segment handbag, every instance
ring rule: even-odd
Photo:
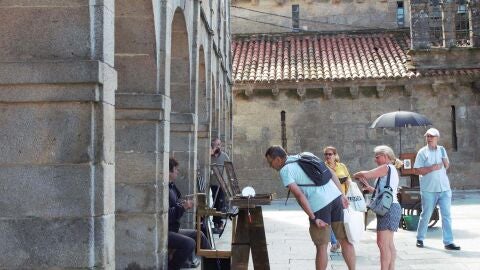
[[[389,210],[393,201],[393,191],[391,187],[390,186],[390,166],[388,166],[388,173],[386,185],[383,190],[384,191],[379,192],[379,187],[380,177],[378,178],[373,195],[372,196],[372,200],[368,206],[368,208],[378,215],[379,216],[384,216]],[[378,192],[377,196],[374,196],[378,188]]]
[[[353,210],[361,212],[366,212],[367,208],[365,200],[362,193],[361,192],[357,185],[357,184],[352,181],[350,181],[348,185],[346,196],[350,204],[350,206]]]
[[[343,210],[344,216],[344,226],[348,241],[352,244],[358,244],[362,238],[364,230],[364,214],[360,212],[352,210],[350,207],[349,209],[345,209]]]

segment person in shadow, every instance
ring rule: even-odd
[[[193,201],[189,199],[185,200],[181,198],[181,194],[174,182],[178,176],[179,171],[178,169],[179,163],[173,158],[169,158],[169,192],[168,231],[168,249],[173,251],[172,257],[169,261],[169,270],[179,270],[182,266],[193,253],[196,245],[196,235],[197,231],[193,229],[180,229],[180,220],[186,210],[193,208]],[[209,242],[203,233],[201,233],[201,249],[210,249],[211,247]]]

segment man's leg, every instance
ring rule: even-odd
[[[437,202],[437,193],[433,192],[421,192],[421,197],[422,211],[420,215],[420,219],[418,225],[416,238],[419,240],[423,241],[425,238],[430,220],[432,214]]]
[[[181,234],[189,237],[195,241],[196,241],[196,238],[197,230],[193,229],[180,229],[179,233],[181,233]],[[204,249],[211,249],[211,246],[208,240],[205,235],[201,231],[201,248]]]
[[[211,185],[210,188],[212,191],[213,204],[213,208],[217,209],[217,211],[222,211],[222,208],[224,204],[223,199],[224,201],[224,197],[222,189],[217,185]],[[221,228],[223,221],[222,222],[222,217],[217,216],[213,216],[213,224],[214,224],[216,229],[217,229]]]
[[[189,237],[179,233],[169,232],[168,237],[168,248],[175,250],[173,257],[169,265],[169,270],[175,270],[180,269],[181,266],[193,252],[195,248],[195,241]]]
[[[321,245],[315,245],[316,247],[316,259],[315,263],[316,267],[316,270],[326,270],[328,264],[327,249],[328,244],[323,244]]]
[[[353,245],[346,239],[341,239],[343,240],[339,240],[342,250],[342,255],[346,263],[349,270],[354,270],[355,268],[356,262],[356,258],[355,249]]]
[[[330,236],[330,226],[322,228],[317,227],[315,224],[310,224],[309,231],[312,240],[316,247],[316,258],[315,262],[316,270],[325,270],[327,266],[328,262],[328,258],[327,249]]]
[[[445,191],[440,193],[439,199],[438,201],[440,209],[442,224],[443,237],[443,241],[444,245],[448,245],[453,243],[454,242],[452,229],[451,210],[450,212],[451,206],[451,202],[452,192],[450,191]]]

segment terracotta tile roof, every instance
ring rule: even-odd
[[[412,78],[421,76],[478,75],[480,70],[476,69],[470,70],[443,70],[411,71],[406,68],[407,57],[406,53],[409,47],[410,41],[408,33],[399,32],[395,33],[317,34],[298,35],[290,33],[271,35],[236,36],[232,44],[233,66],[233,78],[235,82],[244,82],[309,81],[319,80],[323,81]]]

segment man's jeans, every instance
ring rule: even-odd
[[[435,207],[438,204],[440,208],[441,220],[442,222],[443,240],[444,245],[453,244],[453,237],[451,221],[451,212],[450,214],[452,192],[451,191],[437,192],[421,192],[422,213],[421,213],[417,231],[417,240],[424,240],[427,232],[428,226],[430,220]]]

